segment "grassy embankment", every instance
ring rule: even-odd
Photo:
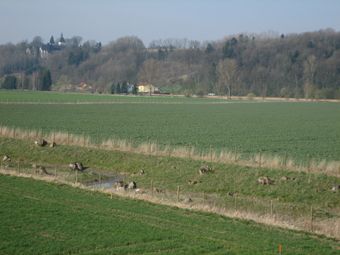
[[[134,180],[140,188],[162,200],[176,202],[176,192],[180,186],[180,200],[191,197],[193,201],[190,206],[205,210],[214,211],[233,216],[253,219],[263,223],[294,227],[305,230],[340,237],[340,224],[339,220],[340,210],[340,198],[338,193],[334,193],[330,190],[333,184],[340,183],[340,178],[330,176],[320,173],[310,173],[264,168],[243,167],[238,165],[214,163],[188,159],[167,157],[152,156],[116,151],[110,151],[92,148],[81,148],[74,146],[58,146],[54,148],[36,147],[32,142],[5,138],[0,138],[0,155],[9,154],[13,161],[9,164],[14,168],[20,167],[20,172],[29,171],[32,163],[45,166],[52,176],[56,169],[58,175],[72,182],[76,179],[67,168],[69,162],[80,161],[90,168],[83,174],[77,175],[78,181],[83,182],[104,179],[108,176],[121,176],[126,182]],[[198,175],[198,170],[202,164],[207,164],[215,170],[212,174]],[[276,182],[272,185],[257,185],[257,179],[261,176],[268,176]],[[313,208],[313,221],[311,226],[310,215],[311,208]],[[152,188],[158,188],[162,193],[152,192]],[[281,179],[284,175],[292,179],[286,181]],[[146,171],[144,175],[137,174],[142,169]],[[190,185],[189,180],[198,182]]]
[[[196,212],[151,204],[145,202],[115,197],[111,200],[108,196],[98,193],[90,192],[61,185],[52,184],[21,178],[0,175],[0,201],[2,205],[0,209],[1,218],[0,231],[0,254],[138,254],[268,254],[276,254],[278,245],[282,244],[284,254],[306,254],[328,255],[339,254],[339,243],[325,238],[319,238],[302,233],[278,229],[260,225],[250,222],[235,220],[211,214]]]

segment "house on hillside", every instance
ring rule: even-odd
[[[159,93],[159,89],[151,84],[147,83],[141,83],[137,85],[138,89],[138,93],[147,94],[147,93],[152,94],[157,94]]]

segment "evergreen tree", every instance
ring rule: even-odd
[[[121,89],[121,93],[126,94],[128,93],[128,88],[127,83],[125,80],[122,84]]]
[[[37,89],[40,90],[46,91],[50,90],[50,88],[52,84],[52,82],[50,70],[44,68],[40,70],[38,74],[38,85]]]
[[[65,40],[63,36],[63,33],[61,33],[61,36],[59,41],[62,43],[65,43]]]
[[[213,52],[215,50],[211,43],[208,43],[207,48],[206,46],[205,53],[207,53],[208,54]]]
[[[121,94],[121,87],[119,82],[116,87],[116,92],[117,94]]]
[[[138,89],[137,85],[133,85],[132,92],[134,95],[138,94]]]
[[[226,42],[222,50],[223,50],[223,57],[226,58],[235,58],[236,56],[236,46],[238,42],[236,38],[233,37],[231,40],[226,41]]]
[[[4,81],[1,87],[4,89],[16,89],[17,82],[17,78],[16,77],[12,75],[7,75],[9,76],[6,76]]]
[[[52,35],[50,39],[49,43],[53,45],[54,43],[55,45],[55,41],[53,35]]]
[[[111,94],[115,94],[116,90],[116,87],[114,83],[112,83],[111,86],[110,90]]]

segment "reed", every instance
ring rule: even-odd
[[[331,176],[340,177],[340,161],[328,161],[324,160],[320,161],[311,159],[304,163],[300,163],[286,156],[272,155],[259,153],[247,158],[242,157],[241,153],[225,150],[218,151],[212,148],[206,152],[202,152],[193,146],[161,146],[152,142],[147,142],[139,144],[134,144],[133,142],[122,139],[108,139],[99,143],[94,142],[90,136],[67,133],[58,131],[44,132],[41,130],[27,130],[25,129],[0,126],[0,136],[18,139],[29,140],[45,139],[49,142],[54,142],[61,145],[68,145],[93,148],[98,148],[108,150],[115,150],[125,152],[139,153],[144,155],[165,156],[184,158],[189,158],[195,160],[241,165],[244,166],[269,168],[276,169],[284,169],[294,171],[300,171],[308,173],[322,173]]]

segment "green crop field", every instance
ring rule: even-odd
[[[5,103],[50,103],[58,104],[67,103],[122,103],[126,102],[131,103],[166,103],[170,104],[183,103],[193,104],[200,103],[226,103],[226,100],[218,99],[192,98],[188,98],[181,96],[154,96],[150,98],[149,96],[131,96],[133,95],[126,96],[103,94],[74,93],[43,92],[41,91],[12,91],[0,90],[0,102]]]
[[[0,213],[1,217],[0,232],[0,254],[138,254],[277,254],[277,245],[282,244],[284,254],[311,254],[326,255],[339,254],[339,243],[332,240],[296,232],[277,229],[260,225],[250,222],[234,220],[211,214],[201,213],[151,204],[144,202],[125,199],[115,197],[111,200],[108,196],[98,193],[85,191],[68,187],[64,185],[50,184],[35,180],[0,175]]]
[[[44,131],[59,131],[89,135],[93,140],[98,141],[109,138],[116,139],[125,139],[133,143],[152,142],[163,145],[195,147],[199,150],[206,151],[210,148],[217,150],[224,149],[240,153],[246,156],[261,152],[266,154],[287,155],[297,160],[315,159],[320,160],[340,160],[340,103],[312,102],[267,102],[233,101],[229,102],[218,100],[188,98],[134,97],[47,93],[17,92],[0,92],[0,101],[6,102],[7,97],[9,102],[0,104],[0,125],[28,129],[36,129]],[[80,100],[86,101],[116,100],[117,104],[47,104],[11,103],[11,101],[19,102],[24,101],[42,102],[57,101],[69,102]]]

